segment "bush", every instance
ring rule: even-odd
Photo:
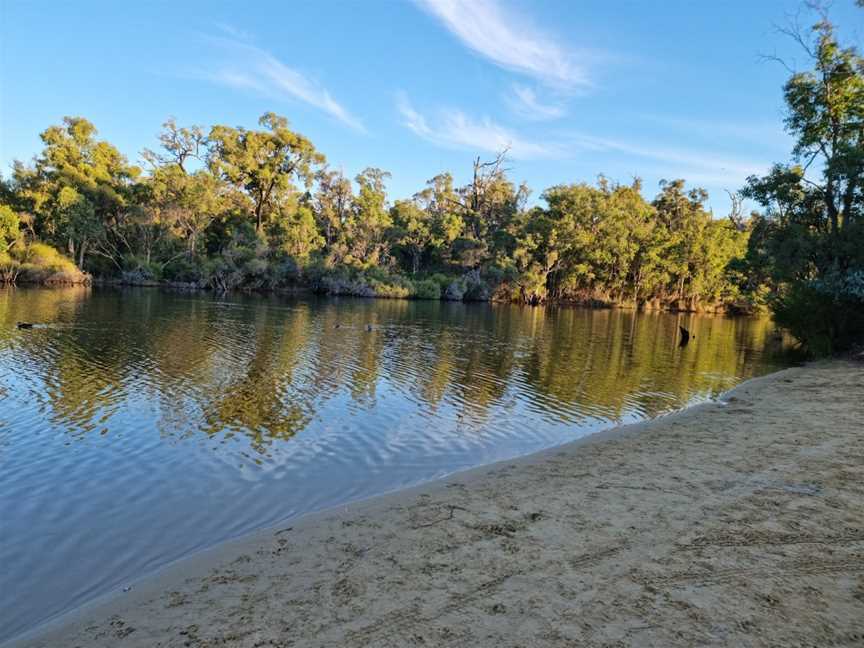
[[[22,243],[13,247],[4,264],[5,270],[4,275],[10,277],[12,281],[16,279],[26,283],[55,284],[74,284],[89,283],[90,277],[79,270],[75,264],[52,247],[41,243],[35,243],[28,245]]]
[[[145,285],[158,282],[162,277],[162,268],[158,265],[153,263],[149,263],[146,259],[134,256],[129,256],[124,261],[124,268],[121,274],[123,283],[134,285]]]
[[[803,343],[809,352],[815,355],[827,355],[845,351],[864,343],[864,272],[859,271],[840,278],[832,278],[814,282],[793,284],[774,304],[775,319],[778,325],[788,329],[793,336]]]
[[[433,279],[426,279],[414,282],[414,291],[413,296],[417,299],[421,299],[436,300],[441,298],[441,289],[439,284]]]
[[[399,298],[403,299],[411,297],[414,292],[414,287],[411,281],[403,277],[398,276],[385,276],[384,280],[372,279],[369,282],[374,291],[375,297],[388,298]]]
[[[40,243],[34,243],[24,246],[16,246],[16,251],[21,250],[17,255],[20,262],[36,267],[54,270],[59,272],[78,270],[73,262],[61,254],[54,248],[48,245]]]
[[[445,275],[441,273],[435,273],[429,278],[433,281],[439,286],[439,289],[442,294],[445,292],[447,288],[454,279]]]
[[[264,287],[269,285],[270,281],[270,268],[268,262],[262,258],[255,257],[250,259],[243,264],[240,270],[242,285],[250,285],[254,287]]]
[[[166,281],[188,283],[197,283],[203,279],[203,271],[201,266],[192,259],[188,257],[182,257],[173,260],[162,269],[162,279]]]
[[[491,291],[489,287],[481,278],[479,270],[474,270],[453,281],[447,288],[444,295],[445,299],[453,301],[488,301],[491,295]]]
[[[373,287],[363,279],[359,278],[355,279],[345,272],[338,272],[328,273],[324,272],[319,274],[316,273],[312,286],[315,291],[323,294],[337,296],[335,295],[365,297],[375,297],[376,293]]]
[[[371,268],[364,271],[350,271],[343,268],[336,270],[328,270],[318,264],[307,269],[306,278],[314,292],[330,295],[403,299],[413,298],[420,299],[440,299],[441,289],[437,281],[432,278],[415,282],[403,276],[396,274],[391,275],[381,268]]]
[[[299,283],[302,277],[301,267],[292,257],[286,257],[278,261],[271,262],[271,279],[274,286],[283,286],[295,285]]]

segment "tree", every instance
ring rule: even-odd
[[[152,227],[162,227],[173,234],[183,245],[186,255],[192,260],[197,254],[201,236],[208,226],[225,211],[228,200],[222,181],[207,170],[201,170],[189,175],[177,163],[157,168],[150,176],[148,186],[151,193],[148,200],[147,213],[149,217],[148,224]]]
[[[430,247],[435,239],[430,214],[424,210],[412,200],[402,200],[396,202],[390,211],[394,228],[393,238],[397,245],[401,246],[407,253],[411,261],[411,273],[416,275],[419,269],[422,258],[428,247]]]
[[[704,203],[709,196],[704,189],[698,188],[687,190],[685,180],[677,179],[672,181],[660,181],[661,191],[653,203],[659,220],[669,233],[672,243],[668,250],[668,269],[672,283],[670,287],[676,300],[685,300],[691,305],[696,304],[701,296],[698,276],[701,270],[701,264],[704,260],[699,252],[702,246],[705,229],[711,221],[711,215],[704,210]]]
[[[545,269],[551,276],[551,287],[558,297],[587,292],[591,297],[615,301],[647,299],[656,295],[656,265],[657,256],[653,250],[656,240],[655,210],[640,196],[641,183],[637,180],[630,186],[611,184],[602,175],[596,188],[585,184],[555,186],[542,195],[548,206],[544,216],[551,224],[545,249]]]
[[[0,254],[7,252],[20,238],[20,222],[19,217],[9,205],[0,204]]]
[[[314,197],[314,209],[319,228],[323,231],[326,245],[331,246],[336,240],[349,219],[354,198],[350,180],[340,171],[333,171],[325,169],[318,173],[318,189]]]
[[[388,210],[385,181],[391,174],[380,169],[369,167],[356,176],[355,181],[360,188],[354,202],[349,228],[349,241],[350,255],[354,262],[364,267],[374,266],[386,260],[386,233],[391,224],[390,214]]]
[[[279,250],[286,253],[300,265],[305,264],[311,255],[324,246],[324,238],[318,231],[312,209],[307,205],[295,205],[285,205],[279,219],[274,222],[271,229]]]
[[[241,127],[213,126],[208,137],[209,147],[208,163],[212,172],[246,193],[251,201],[256,231],[261,233],[265,219],[271,215],[283,194],[294,189],[295,179],[308,188],[313,182],[316,167],[324,164],[326,158],[318,152],[307,138],[290,130],[286,119],[273,113],[267,113],[259,119],[259,125],[266,127],[264,131],[247,130]]]
[[[230,188],[207,168],[201,168],[191,173],[184,165],[191,159],[203,160],[206,154],[207,141],[200,127],[179,128],[173,119],[169,119],[163,126],[159,139],[163,147],[162,153],[145,149],[142,155],[154,167],[146,184],[148,194],[143,201],[146,205],[140,224],[146,259],[149,264],[154,240],[167,233],[182,243],[182,247],[189,259],[194,259],[197,254],[201,236],[208,226],[225,211],[233,196]]]
[[[432,235],[432,242],[440,262],[451,263],[452,243],[462,236],[465,228],[464,220],[460,214],[462,207],[457,193],[454,188],[453,176],[449,173],[442,173],[427,181],[427,187],[414,195],[414,200],[429,217],[429,225]]]
[[[854,47],[841,47],[824,12],[809,37],[797,30],[789,31],[811,59],[813,69],[793,73],[783,89],[787,110],[784,126],[795,139],[791,163],[775,165],[766,177],[749,177],[742,194],[758,202],[766,212],[754,225],[748,255],[751,267],[773,285],[778,296],[772,304],[777,320],[813,349],[828,351],[840,350],[864,339],[864,299],[859,299],[858,283],[864,284],[864,108],[864,60]]]
[[[170,117],[163,125],[163,130],[159,136],[159,140],[162,145],[163,153],[158,153],[148,149],[144,149],[142,156],[155,167],[162,166],[176,165],[183,173],[189,173],[185,166],[190,159],[201,160],[207,145],[207,140],[200,126],[184,127],[178,127],[174,119]]]
[[[52,126],[42,133],[43,151],[35,160],[32,168],[16,162],[13,178],[20,199],[36,218],[36,230],[42,236],[65,247],[83,269],[86,253],[103,255],[120,267],[118,247],[123,243],[123,228],[133,204],[130,199],[134,182],[141,170],[129,164],[116,148],[107,142],[96,140],[96,127],[81,117],[65,117],[62,126]]]
[[[479,157],[474,160],[472,182],[460,190],[462,220],[465,225],[465,232],[472,245],[464,246],[469,253],[462,258],[469,266],[481,264],[498,253],[509,254],[512,250],[513,241],[509,234],[510,225],[524,206],[530,193],[527,185],[521,185],[517,188],[506,176],[508,170],[505,166],[507,150],[503,150],[493,160],[482,162]]]

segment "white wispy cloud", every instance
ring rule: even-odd
[[[532,141],[496,123],[487,117],[475,119],[458,110],[446,109],[438,111],[434,123],[414,108],[406,96],[398,95],[397,108],[402,118],[403,125],[420,137],[436,145],[451,148],[474,150],[496,153],[507,149],[510,157],[517,159],[558,158],[565,152],[557,146]]]
[[[563,105],[542,102],[538,99],[537,94],[534,90],[528,87],[517,84],[513,84],[511,88],[512,94],[508,95],[507,102],[513,111],[519,116],[525,119],[538,121],[545,120],[557,119],[564,116],[566,112]]]
[[[682,177],[689,178],[698,173],[705,177],[710,174],[717,178],[745,178],[749,175],[764,173],[770,165],[764,162],[719,156],[715,153],[658,146],[633,144],[617,140],[585,135],[578,135],[572,141],[585,151],[617,152],[662,163],[669,169],[679,169]]]
[[[217,46],[222,58],[214,65],[197,70],[197,75],[217,83],[244,90],[250,90],[278,99],[300,101],[318,109],[358,132],[366,132],[362,122],[332,97],[330,93],[319,83],[285,64],[265,50],[235,38],[218,37],[207,39]]]
[[[665,145],[647,144],[636,144],[616,139],[585,135],[574,135],[569,138],[570,150],[577,154],[590,154],[598,158],[601,154],[614,161],[614,165],[633,164],[635,173],[668,179],[683,178],[691,185],[700,185],[715,191],[721,188],[735,189],[743,185],[748,176],[764,174],[770,167],[770,162],[766,160],[743,159],[735,156],[718,155],[715,150],[707,151],[691,148],[676,148]]]
[[[660,115],[647,113],[635,114],[635,118],[682,133],[693,133],[720,139],[733,139],[751,142],[756,142],[763,146],[774,146],[781,145],[786,146],[790,139],[785,133],[780,119],[765,119],[743,118],[739,121],[732,121],[716,118],[695,118],[691,116],[671,115]]]
[[[458,109],[441,109],[429,115],[420,112],[411,103],[405,94],[398,94],[397,107],[404,126],[423,139],[441,147],[490,152],[498,152],[506,148],[512,159],[543,159],[576,160],[589,156],[600,165],[610,161],[614,166],[633,163],[634,171],[665,176],[669,179],[682,177],[690,181],[716,186],[740,186],[748,175],[765,173],[771,162],[719,155],[715,152],[650,143],[635,143],[620,139],[585,134],[547,131],[541,139],[532,138],[501,125],[487,117],[475,118]]]
[[[415,0],[419,6],[437,19],[466,46],[502,67],[523,73],[551,84],[569,87],[589,84],[586,71],[574,61],[574,55],[556,42],[552,36],[530,26],[524,17],[505,11],[496,0]]]
[[[250,42],[253,40],[251,33],[226,23],[217,22],[213,24],[218,30],[222,32],[227,36],[236,40]]]

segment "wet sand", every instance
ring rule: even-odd
[[[445,480],[302,518],[202,553],[42,627],[9,645],[17,647],[80,647],[451,646],[814,646],[864,644],[864,364],[838,361],[795,368],[745,383],[717,403],[704,404],[648,423],[623,427],[539,454],[455,475]]]

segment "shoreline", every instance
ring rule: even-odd
[[[86,286],[121,289],[128,288],[153,288],[175,292],[271,296],[332,298],[372,300],[422,301],[471,304],[508,304],[526,307],[581,308],[604,310],[622,310],[642,312],[716,316],[725,317],[758,317],[766,314],[767,310],[732,302],[726,303],[707,304],[700,308],[682,307],[674,302],[663,303],[659,298],[642,304],[633,300],[610,301],[592,297],[577,299],[546,300],[536,303],[491,297],[487,299],[449,299],[442,297],[431,299],[412,296],[366,295],[320,292],[307,285],[277,288],[235,288],[223,291],[193,282],[159,281],[149,281],[131,282],[120,279],[93,278]]]
[[[788,426],[797,423],[787,410],[801,399],[786,393],[787,402],[767,399],[765,394],[825,372],[850,383],[849,416],[864,415],[863,365],[836,360],[788,369],[745,381],[713,401],[700,403],[647,421],[615,427],[529,455],[453,473],[441,479],[304,515],[192,554],[132,583],[130,591],[108,593],[4,642],[3,647],[71,645],[128,646],[291,645],[298,628],[285,632],[291,617],[311,628],[298,645],[386,645],[387,629],[395,624],[401,639],[407,626],[417,629],[418,645],[462,645],[476,626],[493,631],[485,616],[505,628],[515,602],[545,594],[542,586],[527,587],[484,610],[471,612],[481,599],[532,575],[536,562],[560,588],[562,575],[569,571],[583,572],[576,581],[600,581],[616,593],[615,580],[602,572],[632,549],[625,530],[638,528],[610,520],[587,532],[579,545],[602,545],[573,562],[560,555],[567,543],[558,527],[532,538],[533,527],[547,527],[567,517],[571,496],[599,508],[600,515],[582,520],[584,526],[609,513],[648,518],[657,502],[631,502],[632,508],[622,511],[620,502],[602,501],[625,492],[628,499],[650,497],[645,493],[669,493],[681,497],[673,488],[649,487],[645,478],[652,468],[639,446],[649,446],[658,459],[666,459],[662,440],[686,426],[704,427],[708,434],[702,441],[714,447],[717,433],[741,435],[742,422],[759,429],[757,410],[779,409]],[[568,645],[561,632],[575,623],[547,601],[538,608],[557,614],[561,628],[546,627],[548,636],[534,633],[532,640],[550,645]],[[660,479],[673,486],[693,471],[693,461],[670,462]],[[568,480],[567,469],[578,467],[579,493],[549,487],[548,481]],[[632,483],[603,486],[610,467],[631,471]],[[468,626],[443,631],[435,625],[446,616],[473,619]],[[849,632],[864,632],[864,575],[860,582],[860,623],[848,618]],[[860,510],[848,547],[864,546],[864,519]],[[421,552],[416,559],[426,570],[396,565],[405,551]],[[606,641],[629,637],[627,628],[606,623]],[[482,644],[519,645],[494,634],[469,638]],[[659,588],[631,576],[618,590]],[[711,421],[735,408],[742,410],[719,430]],[[788,494],[801,498],[813,498],[808,486],[796,485]],[[508,514],[521,499],[538,510]],[[369,591],[377,581],[396,578],[376,596]],[[479,582],[480,590],[467,598],[468,605],[452,606]],[[864,561],[849,560],[850,573],[864,572]],[[279,621],[264,621],[255,605],[266,609],[266,618],[278,610]],[[574,637],[585,645],[593,645],[585,627]],[[488,521],[490,504],[501,512],[498,521]],[[827,403],[832,399],[826,384],[819,393]],[[344,573],[366,571],[366,578],[346,577]],[[697,462],[696,476],[713,465]],[[553,515],[550,497],[564,508]],[[610,455],[622,455],[624,459],[607,466]],[[429,581],[411,590],[412,580]],[[579,601],[578,588],[566,599]],[[456,576],[476,568],[474,577]],[[608,525],[622,527],[610,536]],[[439,608],[434,615],[425,610],[430,606]],[[766,487],[756,479],[753,489]],[[409,590],[399,596],[392,588]]]

